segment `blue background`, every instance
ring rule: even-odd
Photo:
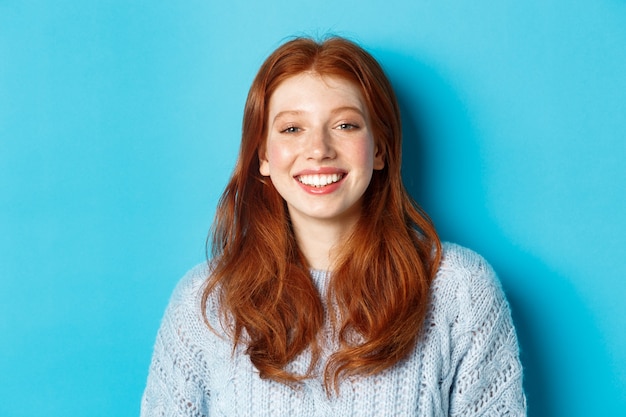
[[[382,62],[397,89],[403,111],[406,135],[404,172],[408,186],[436,222],[443,238],[471,247],[485,256],[497,269],[511,304],[521,343],[530,416],[626,415],[626,166],[626,2],[620,0],[432,1],[418,0],[356,1],[150,1],[0,0],[0,416],[137,416],[155,334],[171,290],[184,271],[204,259],[204,244],[217,200],[236,158],[245,94],[262,60],[290,35],[336,33],[358,40]]]

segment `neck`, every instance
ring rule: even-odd
[[[344,222],[341,223],[317,221],[313,222],[294,222],[292,218],[293,229],[297,243],[308,263],[310,268],[327,271],[332,270],[333,264],[336,259],[335,255],[340,244],[346,240],[354,227],[356,220],[350,223]]]

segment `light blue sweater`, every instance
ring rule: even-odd
[[[517,340],[508,305],[493,270],[478,254],[456,245],[445,244],[441,266],[433,284],[430,309],[416,347],[407,358],[388,370],[371,377],[354,377],[342,382],[339,396],[327,398],[320,378],[307,379],[298,390],[273,381],[262,380],[241,347],[235,351],[225,333],[218,335],[208,329],[202,319],[199,299],[202,285],[207,275],[207,266],[196,267],[181,280],[172,297],[159,330],[141,407],[142,417],[163,416],[290,416],[358,417],[377,416],[526,416],[526,408]],[[309,352],[304,352],[288,368],[304,374],[309,363]],[[210,322],[219,329],[218,307],[213,299],[207,311]],[[313,271],[313,278],[322,292],[325,288],[329,274]],[[331,333],[328,328],[324,335],[328,350],[332,350]]]

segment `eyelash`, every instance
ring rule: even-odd
[[[354,123],[341,123],[336,127],[340,130],[351,130],[358,129],[359,127],[360,126]],[[301,130],[298,126],[294,125],[293,126],[289,126],[279,132],[281,133],[288,134],[292,134],[297,133]]]
[[[357,129],[360,127],[356,124],[352,123],[342,123],[337,126],[341,129],[339,130],[350,130]]]
[[[281,133],[291,134],[296,133],[300,131],[300,128],[296,126],[289,126],[282,130],[281,129]]]

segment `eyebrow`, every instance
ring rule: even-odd
[[[291,110],[285,110],[287,111],[282,111],[276,114],[273,120],[276,120],[281,117],[289,115],[296,116],[300,115],[300,114],[304,113],[303,111]]]
[[[331,114],[340,113],[346,111],[354,111],[358,113],[361,117],[366,118],[366,117],[363,111],[357,107],[353,106],[344,106],[332,109]],[[297,116],[307,112],[299,110],[286,110],[278,113],[274,116],[273,121],[274,121],[284,116]]]

